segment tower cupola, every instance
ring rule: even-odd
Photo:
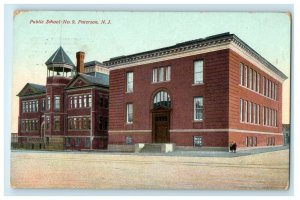
[[[76,71],[76,67],[75,66],[69,57],[66,53],[61,46],[54,52],[54,54],[46,61],[47,71],[47,77],[54,76],[61,76],[68,77],[69,75],[73,76]]]

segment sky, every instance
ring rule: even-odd
[[[76,63],[75,53],[79,51],[85,51],[85,62],[96,60],[101,62],[117,56],[126,55],[173,45],[181,42],[205,37],[216,34],[227,32],[235,34],[290,78],[290,14],[284,13],[230,12],[132,12],[72,11],[27,11],[25,12],[15,12],[14,21],[13,39],[12,102],[12,132],[17,132],[18,106],[18,99],[17,95],[27,82],[45,85],[47,76],[45,62],[57,49],[61,45],[75,65]],[[286,79],[283,85],[283,123],[289,123],[290,79]],[[78,24],[78,20],[89,21],[110,20],[110,24]],[[60,24],[46,23],[47,21],[68,20],[71,24]],[[41,19],[44,23],[36,24],[32,22]]]

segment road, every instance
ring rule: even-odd
[[[15,151],[11,152],[11,185],[15,188],[77,188],[100,189],[204,189],[233,190],[287,189],[289,181],[289,150],[281,150],[277,151],[257,154],[237,157],[211,157],[165,156],[126,154],[104,153],[44,152],[37,152]]]

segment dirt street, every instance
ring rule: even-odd
[[[11,152],[11,183],[12,187],[21,188],[69,188],[126,189],[236,189],[249,190],[256,189],[285,189],[288,187],[289,173],[289,150],[282,150],[273,152],[258,154],[247,156],[227,158],[223,157],[191,157],[169,156],[144,156],[132,154],[92,153],[53,152]]]

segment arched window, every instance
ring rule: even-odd
[[[171,102],[169,94],[165,91],[159,91],[159,93],[158,91],[154,97],[153,102],[153,108],[160,106],[167,107],[171,107]]]

